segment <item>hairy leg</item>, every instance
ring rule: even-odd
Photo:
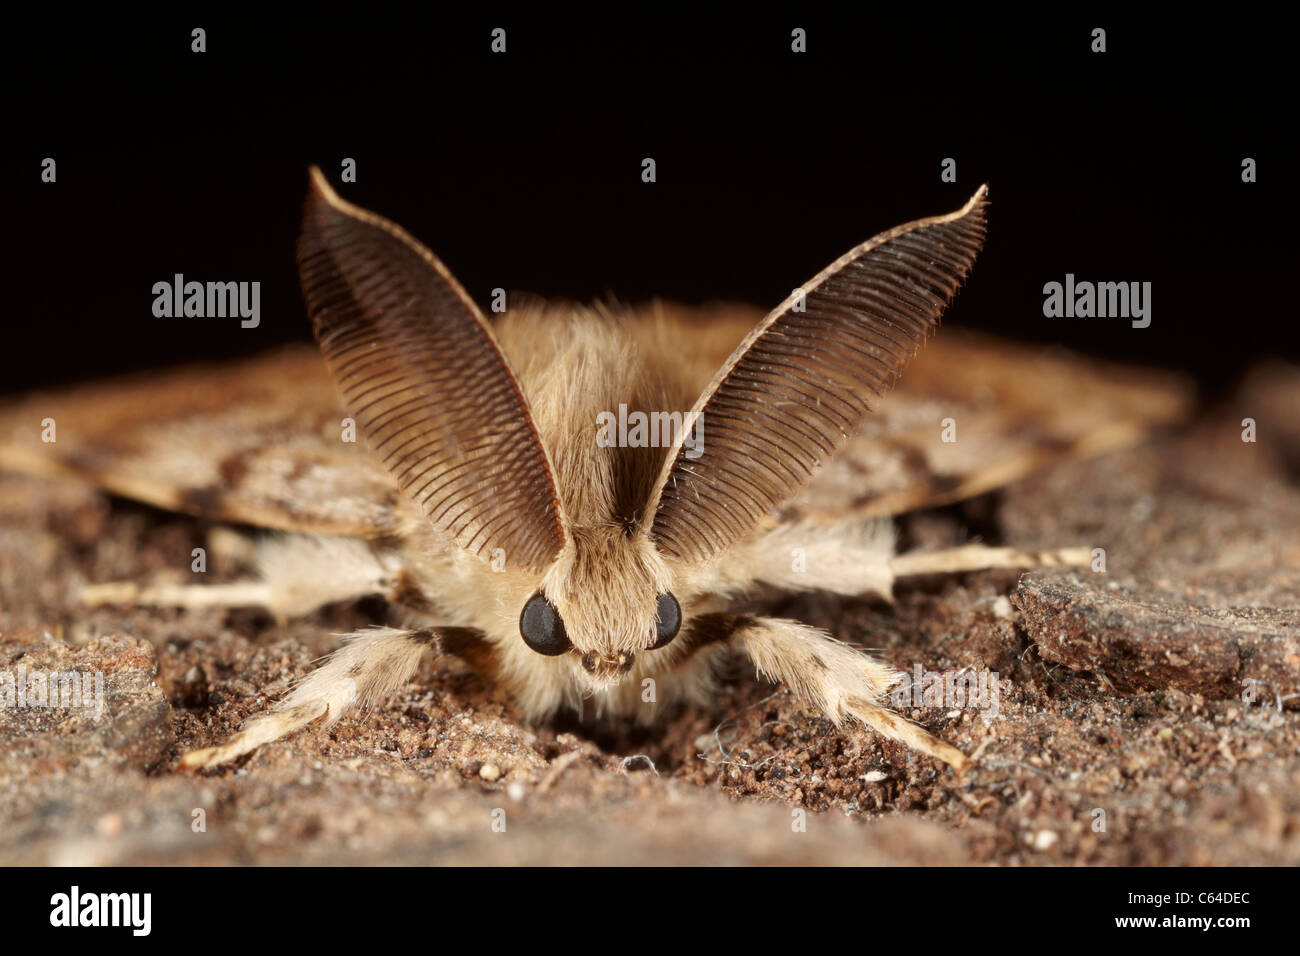
[[[1040,550],[1005,547],[991,547],[980,544],[970,544],[964,546],[932,552],[911,552],[896,556],[890,562],[890,567],[896,577],[930,574],[955,573],[1000,568],[1025,569],[1039,567],[1074,566],[1087,566],[1092,560],[1091,548],[1081,547]]]
[[[917,575],[966,572],[998,568],[1022,568],[1087,565],[1091,558],[1090,549],[1081,547],[1046,550],[1032,550],[972,544],[939,551],[895,554],[895,533],[888,519],[864,522],[802,523],[777,528],[751,536],[728,551],[725,561],[716,562],[701,577],[698,589],[730,596],[758,582],[793,591],[819,590],[846,595],[874,594],[890,600],[896,578]]]
[[[404,686],[416,670],[422,655],[435,639],[435,632],[376,628],[353,633],[325,663],[302,680],[293,691],[267,713],[255,718],[225,744],[188,752],[180,758],[179,767],[183,769],[211,768],[242,756],[258,747],[317,721],[325,728],[333,726],[352,708],[377,704]]]
[[[698,591],[727,597],[743,591],[760,582],[788,590],[825,590],[843,594],[877,593],[888,598],[894,581],[889,563],[894,554],[895,534],[892,522],[885,520],[828,524],[801,523],[779,526],[752,534],[728,549],[724,558],[713,562],[702,571],[695,587]]]
[[[745,617],[737,620],[731,642],[749,656],[761,676],[786,683],[795,695],[820,709],[839,729],[856,720],[885,736],[941,760],[961,772],[970,760],[958,750],[887,708],[881,700],[902,675],[896,669],[828,636],[824,631],[789,620]]]
[[[279,621],[301,616],[326,604],[360,598],[372,594],[391,595],[395,576],[366,542],[358,539],[291,534],[266,536],[257,542],[254,560],[258,572],[255,580],[209,585],[173,584],[139,585],[131,581],[86,586],[81,592],[82,602],[92,605],[128,603],[145,606],[208,607],[266,607]]]

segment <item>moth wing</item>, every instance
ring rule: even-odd
[[[1024,345],[951,328],[938,335],[846,447],[781,513],[785,520],[825,520],[882,516],[952,503],[1002,487],[1056,462],[1089,457],[1134,444],[1154,429],[1186,419],[1192,407],[1192,389],[1181,376],[1086,359],[1063,350]]]
[[[40,476],[74,475],[87,479],[107,491],[165,509],[279,530],[369,538],[401,535],[423,517],[399,494],[395,481],[370,456],[362,440],[349,441],[337,390],[316,347],[302,346],[275,351],[243,362],[181,367],[161,372],[24,396],[0,411],[0,467]],[[53,420],[53,442],[49,438],[48,420]]]

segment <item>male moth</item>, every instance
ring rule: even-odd
[[[1150,424],[1177,414],[1168,401],[1057,360],[1017,358],[985,343],[958,340],[917,371],[924,391],[881,397],[930,335],[982,248],[988,203],[983,186],[957,211],[892,228],[845,253],[761,319],[744,308],[623,310],[526,302],[489,321],[438,259],[398,225],[340,199],[314,168],[298,248],[299,276],[321,354],[294,348],[234,366],[187,369],[135,383],[111,383],[27,398],[0,415],[0,465],[39,475],[81,474],[111,492],[167,508],[277,530],[258,543],[257,580],[207,586],[107,584],[86,588],[86,601],[185,606],[263,606],[281,618],[378,593],[401,612],[401,625],[357,632],[278,704],[228,741],[183,755],[182,768],[214,767],[316,721],[330,727],[354,707],[375,704],[407,683],[428,648],[459,655],[496,678],[532,721],[571,708],[585,719],[652,718],[677,702],[709,703],[713,668],[723,655],[740,654],[841,727],[859,723],[961,769],[968,758],[881,703],[900,672],[809,625],[735,611],[735,601],[756,586],[889,596],[897,576],[1088,561],[1088,548],[1030,551],[972,545],[946,552],[895,555],[890,513],[985,492],[1061,455],[1091,453],[1131,440]],[[34,437],[47,416],[58,420],[58,441],[44,444]],[[962,423],[962,442],[939,439],[945,416]],[[340,437],[351,422],[370,449]]]

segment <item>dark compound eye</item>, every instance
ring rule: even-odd
[[[671,593],[665,593],[658,596],[657,603],[657,640],[651,645],[651,649],[660,648],[670,643],[678,633],[681,623],[681,611],[678,602]]]
[[[525,642],[533,651],[548,656],[555,656],[563,653],[571,647],[565,627],[555,606],[548,601],[542,593],[538,592],[524,606],[520,619],[520,632]]]

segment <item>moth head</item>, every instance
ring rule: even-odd
[[[640,661],[671,644],[681,629],[682,609],[673,591],[671,571],[645,535],[630,533],[625,526],[612,524],[595,527],[571,527],[569,543],[543,578],[539,589],[527,599],[520,613],[520,638],[535,652],[548,656],[569,655],[594,685],[620,682]]]
[[[673,580],[692,581],[808,483],[821,465],[842,448],[935,328],[983,245],[987,200],[984,186],[959,210],[889,229],[838,258],[769,313],[735,350],[698,399],[688,418],[709,422],[709,445],[688,447],[685,427],[665,456],[636,523],[564,514],[550,450],[542,442],[523,391],[487,320],[441,262],[398,225],[341,200],[315,168],[297,253],[303,289],[318,341],[350,411],[378,459],[447,540],[484,560],[501,553],[525,583],[518,589],[519,639],[538,654],[566,658],[596,686],[623,680],[646,655],[666,654],[683,621]]]

